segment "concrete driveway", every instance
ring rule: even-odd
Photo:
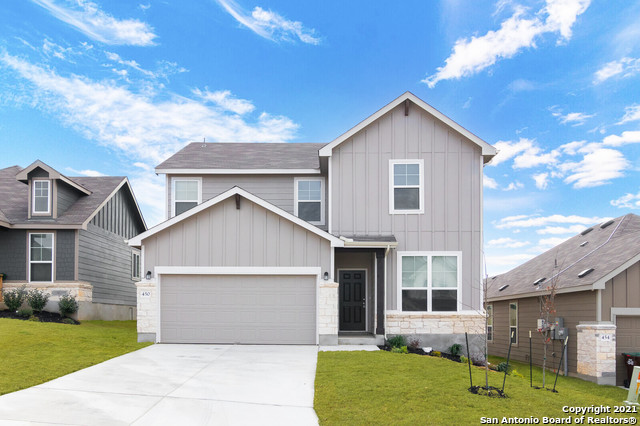
[[[34,387],[0,397],[0,425],[25,424],[106,425],[174,425],[281,424],[311,425],[319,423],[313,407],[314,383],[317,355],[317,346],[245,346],[223,345],[153,345]]]

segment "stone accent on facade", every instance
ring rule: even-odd
[[[75,297],[78,302],[92,302],[92,291],[93,287],[90,283],[81,281],[69,282],[30,282],[13,282],[5,282],[3,286],[5,290],[19,289],[24,285],[26,285],[25,290],[37,289],[45,292],[51,295],[49,301],[57,302],[61,296],[69,293],[70,295]]]
[[[612,323],[581,323],[576,326],[577,332],[577,373],[581,377],[599,384],[615,385],[616,381],[616,361],[615,357],[616,347],[616,326]]]
[[[485,319],[484,315],[478,312],[472,311],[445,313],[446,312],[432,313],[422,313],[402,312],[397,311],[393,312],[387,312],[386,319],[386,335],[408,335],[431,334],[463,334],[466,332],[470,334],[480,334],[484,333]]]
[[[155,281],[148,281],[144,280],[136,283],[137,291],[137,329],[139,338],[138,341],[150,341],[148,340],[152,335],[154,343],[158,326],[157,323],[157,310],[158,306],[157,295],[157,286]]]
[[[338,326],[338,290],[339,284],[334,282],[321,281],[319,290],[318,323],[319,336],[335,336],[335,344],[337,344]]]

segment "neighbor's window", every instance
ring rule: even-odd
[[[132,277],[135,281],[140,279],[140,252],[137,250],[133,250],[132,253]]]
[[[489,304],[491,305],[487,305],[486,309],[487,321],[487,340],[489,341],[493,341],[493,305]]]
[[[198,179],[193,179],[173,178],[173,195],[172,216],[178,215],[198,205],[201,201],[201,193],[200,189],[201,181]]]
[[[32,213],[50,213],[50,180],[32,180],[33,189],[32,208]]]
[[[403,311],[441,312],[458,310],[459,288],[460,281],[459,272],[460,253],[455,253],[399,252],[399,280],[401,284],[401,302]]]
[[[423,213],[423,195],[424,191],[423,184],[423,160],[390,160],[390,214],[403,213]]]
[[[295,180],[295,199],[294,214],[298,217],[312,224],[319,225],[324,225],[324,202],[323,179],[318,178],[312,179],[307,179],[299,178]]]
[[[518,306],[517,302],[511,302],[509,305],[509,327],[510,339],[513,344],[518,344]]]
[[[32,282],[53,282],[53,241],[54,237],[53,233],[31,233],[29,236],[29,280]]]

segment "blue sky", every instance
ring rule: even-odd
[[[329,142],[408,89],[501,151],[485,169],[484,222],[487,270],[490,275],[503,272],[544,251],[595,222],[640,210],[640,1],[547,0],[543,1],[476,1],[470,0],[385,2],[355,1],[304,2],[253,0],[143,1],[15,0],[3,5],[0,25],[0,167],[28,165],[37,158],[68,175],[128,175],[149,225],[163,219],[164,182],[152,172],[155,165],[189,141],[244,141]]]

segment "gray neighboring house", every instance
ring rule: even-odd
[[[18,288],[26,284],[27,289],[37,288],[52,294],[46,310],[57,311],[57,299],[68,292],[79,300],[78,319],[134,319],[136,315],[136,283],[140,278],[140,251],[127,245],[127,240],[146,230],[146,226],[127,178],[123,177],[67,177],[39,160],[24,169],[17,166],[0,169],[0,272],[5,274],[4,289]]]
[[[482,198],[483,165],[497,153],[495,149],[408,91],[330,143],[191,143],[158,166],[155,173],[166,175],[166,221],[130,240],[130,245],[141,248],[145,278],[138,285],[138,334],[140,340],[174,343],[326,344],[382,343],[387,336],[399,334],[421,338],[421,344],[444,350],[455,342],[463,343],[466,330],[476,342],[484,330],[481,284]]]
[[[510,357],[527,362],[529,358],[528,331],[533,333],[533,363],[542,365],[543,351],[542,338],[537,332],[537,321],[540,316],[540,295],[548,293],[547,287],[555,281],[557,290],[555,301],[556,312],[553,317],[563,318],[563,326],[568,329],[568,373],[602,384],[623,385],[627,373],[622,352],[640,352],[640,216],[628,214],[585,229],[579,234],[505,274],[489,278],[487,288],[487,310],[489,314],[489,351],[490,355],[507,356],[511,330],[516,331]],[[562,349],[562,339],[553,339],[547,361],[557,367]]]

